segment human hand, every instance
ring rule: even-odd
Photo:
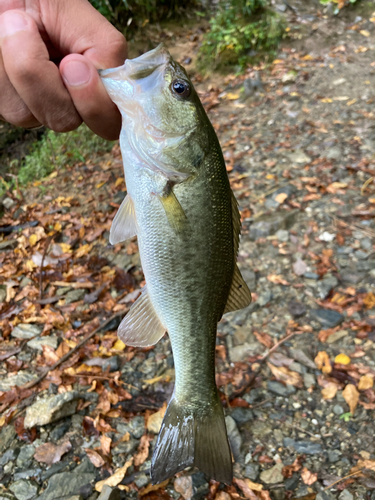
[[[117,108],[110,99],[96,70],[122,65],[127,54],[125,37],[91,6],[87,0],[0,0],[0,119],[21,127],[30,128],[44,125],[58,132],[67,132],[75,129],[84,121],[95,133],[108,140],[113,140],[118,137],[121,126],[121,117]]]

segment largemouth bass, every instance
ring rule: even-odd
[[[232,480],[232,461],[223,412],[215,382],[215,350],[217,323],[225,312],[243,308],[251,302],[251,294],[236,265],[240,228],[240,217],[236,200],[231,190],[219,142],[195,90],[185,71],[170,55],[163,45],[135,59],[127,60],[122,67],[101,71],[102,80],[110,96],[121,112],[123,120],[120,142],[124,165],[127,195],[114,219],[109,240],[114,244],[137,235],[142,266],[147,285],[119,326],[118,335],[126,345],[143,347],[153,345],[167,332],[171,340],[176,376],[174,392],[166,411],[153,455],[151,472],[153,484],[158,483],[189,466],[195,465],[210,478],[230,484]]]

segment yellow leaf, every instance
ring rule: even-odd
[[[54,230],[59,232],[60,230],[61,232],[62,227],[60,222],[56,222],[54,226]]]
[[[334,398],[335,397],[338,390],[338,385],[332,382],[333,383],[328,383],[327,387],[326,387],[320,391],[324,400],[330,400]]]
[[[34,185],[36,187],[41,185],[43,183],[40,181],[36,181],[33,183],[33,187]]]
[[[365,460],[358,460],[357,465],[360,469],[368,469],[374,471],[375,471],[375,460],[373,459],[367,459]]]
[[[313,60],[313,57],[312,56],[308,54],[309,55],[306,55],[301,58],[301,60],[306,60],[304,61],[309,60]]]
[[[353,415],[359,399],[359,393],[356,388],[354,384],[348,384],[343,391],[342,394],[347,404],[349,405],[350,411]]]
[[[98,189],[104,185],[107,181],[106,179],[105,181],[103,181],[95,185],[95,188]]]
[[[228,100],[235,100],[239,98],[240,97],[239,94],[229,93],[227,93],[225,97]]]
[[[350,364],[351,361],[349,356],[348,356],[345,354],[341,353],[335,357],[335,363],[346,365]]]
[[[331,98],[324,98],[320,100],[322,101],[320,102],[325,103],[331,103],[333,102]]]
[[[120,178],[117,179],[115,183],[115,187],[117,187],[124,182],[124,179],[120,177]]]
[[[368,309],[375,307],[375,294],[372,292],[370,292],[366,294],[363,300],[364,303]]]
[[[369,50],[368,48],[363,46],[359,46],[356,50],[355,48],[355,53],[364,53],[368,51]]]
[[[57,177],[58,173],[59,172],[55,171],[53,172],[46,178],[51,179],[52,179],[56,177]]]
[[[266,177],[267,180],[274,179],[275,177],[275,175],[273,174],[267,174]]]
[[[140,491],[138,495],[143,496],[150,492],[155,491],[156,491],[159,489],[166,487],[170,480],[169,478],[161,483],[157,484],[154,485],[150,484],[145,488]]]
[[[366,390],[372,388],[374,384],[374,380],[372,376],[368,375],[363,375],[360,379],[358,385],[358,389],[361,390]]]
[[[317,366],[323,373],[328,374],[332,371],[332,368],[328,354],[324,351],[319,351],[317,355],[314,360],[314,361]]]
[[[341,101],[345,101],[349,99],[349,97],[345,96],[336,96],[338,97],[333,97],[333,100]]]
[[[347,106],[350,106],[355,103],[357,99],[352,99],[352,100],[347,102],[347,104],[346,102]]]
[[[278,64],[285,63],[285,62],[284,60],[276,59],[273,61],[273,64]]]
[[[78,248],[75,255],[76,255],[76,258],[84,257],[83,256],[88,254],[91,250],[93,245],[91,244],[85,244]]]
[[[111,487],[114,487],[121,483],[121,482],[125,476],[127,469],[132,465],[133,459],[132,457],[130,460],[126,462],[124,466],[116,470],[114,474],[108,478],[104,480],[100,481],[95,484],[95,490],[99,492],[101,492],[103,488],[104,485],[107,485]]]
[[[369,31],[365,30],[360,30],[360,34],[361,34],[366,37],[369,37],[370,35]]]
[[[71,250],[71,245],[67,243],[59,243],[59,245],[64,253],[69,253]]]
[[[375,204],[375,198],[370,198],[369,201],[370,203]]]
[[[272,373],[278,381],[281,381],[287,384],[295,386],[300,388],[303,387],[302,377],[299,373],[292,371],[285,367],[277,367],[270,363],[266,363],[270,369]]]
[[[36,234],[32,234],[29,238],[29,242],[31,246],[33,246],[37,243],[38,239],[38,236]]]
[[[112,350],[121,351],[125,349],[126,346],[119,338],[115,343],[112,348]]]
[[[275,197],[275,201],[281,204],[288,198],[288,195],[285,193],[280,193]]]
[[[31,271],[37,267],[35,263],[30,259],[31,260],[27,260],[24,266],[27,271]]]

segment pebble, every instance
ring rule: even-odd
[[[230,416],[226,416],[225,419],[226,426],[227,428],[228,438],[231,448],[235,461],[239,461],[241,457],[241,453],[242,439],[241,435],[238,430],[237,425],[234,419]]]
[[[298,211],[284,211],[280,212],[277,212],[270,215],[263,215],[257,218],[255,222],[254,220],[250,225],[249,240],[254,241],[260,238],[265,238],[268,236],[275,234],[278,230],[282,229],[286,230],[291,228],[296,220]]]
[[[283,397],[287,397],[289,396],[289,392],[286,386],[279,382],[273,381],[267,381],[267,386],[268,390],[278,395]]]
[[[261,307],[263,307],[269,303],[272,299],[272,295],[271,291],[265,291],[265,292],[261,294],[257,300],[257,304]]]
[[[338,500],[353,500],[354,497],[353,496],[347,489],[344,489],[340,494],[338,498],[340,499]]]
[[[12,330],[11,335],[13,337],[21,339],[30,339],[41,334],[43,327],[35,325],[36,324],[26,324],[20,323]]]
[[[327,338],[326,342],[328,343],[326,344],[331,344],[337,341],[348,335],[348,331],[346,330],[337,330],[339,331],[335,332]]]
[[[248,463],[250,464],[246,465],[244,473],[243,472],[244,477],[249,479],[252,481],[256,481],[259,475],[259,472],[260,468],[259,464],[252,463]]]
[[[326,242],[331,242],[335,239],[336,235],[335,233],[329,233],[327,230],[320,235],[319,236],[319,240]]]
[[[37,495],[38,491],[38,487],[36,483],[32,481],[22,479],[13,483],[9,488],[14,494],[18,500],[31,500]]]
[[[308,389],[316,385],[316,380],[314,375],[307,373],[306,372],[303,376],[304,385],[306,389]]]
[[[318,454],[322,452],[322,447],[320,443],[313,442],[307,441],[296,441],[293,439],[288,437],[283,440],[284,446],[294,448],[297,453],[301,453],[309,455],[313,455]]]
[[[309,314],[311,318],[316,320],[325,328],[333,328],[341,324],[344,320],[344,316],[338,312],[333,310],[327,309],[312,309]]]
[[[64,417],[72,415],[75,413],[78,401],[78,399],[83,395],[76,391],[70,391],[68,392],[48,397],[38,401],[31,406],[27,408],[24,424],[25,428],[31,428],[35,426],[41,426],[58,420]]]
[[[241,425],[253,419],[254,415],[251,409],[247,408],[237,407],[232,411],[230,416],[233,418],[238,425]]]
[[[109,485],[104,485],[100,494],[97,500],[120,500],[121,498],[121,493],[119,489],[117,488],[112,489]]]
[[[327,455],[328,455],[328,459],[330,463],[335,463],[341,459],[339,458],[343,455],[342,454],[339,450],[328,450]]]
[[[24,445],[21,449],[16,461],[16,464],[18,468],[25,468],[30,466],[32,462],[34,453],[36,449],[34,445],[30,444],[31,445]]]
[[[247,357],[257,355],[263,353],[265,349],[263,345],[258,342],[251,343],[244,343],[244,344],[229,348],[229,357],[232,362],[237,362],[244,361]]]
[[[315,371],[316,367],[316,366],[312,359],[302,350],[300,349],[291,348],[290,351],[290,355],[300,363],[308,368],[314,369]]]
[[[318,493],[315,500],[335,500],[335,497],[330,491],[326,490],[328,491],[323,491]]]
[[[174,481],[174,487],[175,491],[181,495],[184,500],[190,500],[193,496],[193,483],[192,476],[183,476],[176,478]]]
[[[87,290],[85,289],[76,289],[67,293],[64,298],[65,298],[65,304],[68,304],[79,301],[79,300],[83,299],[83,298],[87,292]]]
[[[134,481],[137,487],[140,488],[144,487],[145,486],[149,483],[149,477],[144,473],[140,473],[142,474],[137,475]]]
[[[275,234],[277,238],[280,242],[288,242],[289,240],[289,231],[283,229],[279,229]]]
[[[6,392],[11,390],[14,386],[20,387],[33,380],[37,378],[37,375],[26,371],[21,370],[17,372],[17,373],[2,379],[0,379],[0,391]]]
[[[295,300],[291,300],[288,304],[288,309],[291,315],[297,318],[303,316],[306,312],[306,308],[304,304]]]
[[[52,336],[47,336],[35,338],[27,342],[27,346],[33,349],[35,349],[42,352],[43,350],[43,346],[48,346],[54,349],[56,349],[58,345],[58,339],[56,336],[50,335]]]
[[[266,484],[273,484],[283,482],[284,478],[282,471],[284,465],[280,462],[271,468],[262,472],[260,475],[260,480],[264,482]]]
[[[334,288],[338,285],[338,281],[336,277],[332,276],[326,276],[322,281],[318,282],[317,289],[319,297],[323,300],[326,299],[332,290]]]
[[[135,416],[129,423],[129,431],[134,438],[139,439],[141,438],[145,431],[145,420],[143,416]]]
[[[294,152],[285,154],[286,157],[293,163],[302,164],[306,164],[310,162],[311,158],[305,154],[303,150],[299,149]]]
[[[333,406],[333,412],[337,415],[342,415],[344,412],[344,410],[342,406],[337,404]]]

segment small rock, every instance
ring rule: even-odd
[[[317,290],[320,298],[324,300],[325,299],[327,298],[331,291],[331,290],[337,286],[338,282],[337,278],[333,276],[326,276],[322,281],[318,282]]]
[[[333,412],[337,415],[341,415],[345,412],[344,411],[343,407],[337,404],[333,406]]]
[[[235,420],[238,425],[241,425],[253,419],[254,415],[251,409],[249,408],[237,407],[232,411],[230,416]]]
[[[39,481],[41,478],[42,473],[42,469],[38,468],[33,468],[35,469],[30,469],[19,472],[14,473],[13,479],[16,481],[22,479],[28,479],[33,478]]]
[[[114,356],[107,358],[103,364],[103,370],[104,372],[108,370],[110,371],[108,372],[113,372],[119,370],[120,368],[120,364],[119,357],[117,356]]]
[[[327,455],[328,455],[328,459],[330,463],[335,463],[340,460],[340,458],[342,454],[339,450],[328,450]]]
[[[134,438],[139,439],[141,438],[145,431],[145,420],[143,416],[137,416],[132,419],[129,423],[129,431]]]
[[[0,242],[0,250],[10,249],[16,247],[18,244],[18,240],[16,239],[11,239],[9,240],[4,240]]]
[[[0,466],[4,466],[5,465],[9,462],[11,461],[15,461],[18,455],[20,450],[18,447],[13,447],[15,448],[8,449],[0,458]]]
[[[21,480],[14,482],[9,488],[14,494],[18,500],[31,500],[37,495],[38,491],[38,487],[36,483],[32,481],[21,479]]]
[[[306,279],[317,280],[319,279],[319,275],[317,273],[306,271],[308,272],[305,272],[304,276]]]
[[[303,376],[304,385],[306,389],[308,389],[316,385],[316,380],[314,375],[307,373],[306,372]]]
[[[41,334],[43,327],[35,325],[36,324],[26,324],[20,323],[12,330],[11,335],[13,337],[21,339],[30,339],[37,336]]]
[[[369,260],[365,261],[360,261],[356,263],[356,267],[357,271],[370,271],[375,269],[375,260]]]
[[[178,493],[182,496],[184,500],[190,500],[193,496],[193,481],[191,476],[183,476],[176,478],[174,481],[174,488],[177,493]]]
[[[302,150],[296,150],[295,152],[286,154],[287,158],[293,163],[302,164],[306,164],[310,162],[311,162],[311,158],[306,155]]]
[[[149,483],[149,477],[144,473],[137,475],[134,482],[138,488],[141,488],[145,486]]]
[[[2,200],[2,202],[3,206],[7,209],[9,209],[13,206],[14,206],[16,202],[12,199],[9,197],[7,197]]]
[[[87,292],[87,290],[85,289],[76,289],[67,293],[65,297],[65,303],[68,304],[79,301],[79,300],[83,299],[83,298]]]
[[[121,498],[121,493],[119,489],[117,488],[112,489],[109,485],[104,485],[100,494],[97,500],[120,500]]]
[[[249,236],[250,240],[254,241],[260,238],[264,238],[271,235],[276,233],[278,230],[282,229],[286,230],[291,228],[295,221],[297,217],[298,211],[294,210],[292,211],[282,211],[269,215],[263,215],[259,217],[251,223],[250,228]]]
[[[305,352],[299,349],[290,348],[290,355],[296,360],[300,363],[307,367],[315,370],[316,366],[314,362],[307,356]]]
[[[20,387],[33,380],[37,378],[37,375],[26,371],[21,370],[16,373],[9,374],[9,376],[0,380],[0,391],[6,392],[11,390],[14,386]]]
[[[280,462],[271,468],[262,472],[260,475],[260,479],[266,484],[273,484],[281,482],[283,482],[284,478],[282,474],[283,464]]]
[[[12,442],[16,436],[16,433],[14,428],[13,425],[5,425],[0,432],[0,453],[2,453],[10,447]]]
[[[288,304],[288,309],[291,315],[297,318],[303,316],[306,312],[306,308],[304,304],[295,300],[291,300]]]
[[[81,396],[77,391],[69,391],[55,396],[51,396],[38,401],[31,406],[27,408],[24,424],[25,428],[31,428],[35,426],[41,426],[58,420],[64,417],[72,415],[75,413],[78,401]]]
[[[115,446],[112,450],[112,454],[115,455],[124,454],[128,454],[132,453],[138,448],[139,442],[138,440],[131,438],[127,441],[123,442],[121,442]]]
[[[337,330],[339,331],[335,332],[327,338],[326,342],[329,344],[331,344],[344,337],[348,335],[348,331],[346,330]]]
[[[239,461],[241,454],[242,438],[238,430],[237,425],[234,419],[230,416],[226,416],[225,419],[228,434],[228,438],[231,448],[235,461]]]
[[[345,489],[345,490],[342,491],[339,496],[339,500],[353,500],[354,497],[353,496],[349,491]]]
[[[323,327],[328,328],[333,328],[341,324],[344,320],[344,316],[336,311],[328,309],[311,309],[310,314],[311,318],[317,320]]]
[[[330,233],[326,231],[319,235],[319,240],[326,242],[331,242],[335,239],[336,235],[335,233]]]
[[[36,449],[34,445],[30,444],[31,445],[26,445],[22,447],[18,456],[16,463],[17,467],[23,469],[21,468],[26,468],[30,466],[32,462],[34,454]]]
[[[279,229],[275,234],[275,235],[280,242],[285,242],[289,241],[289,231],[283,229]]]
[[[338,160],[342,157],[342,151],[339,147],[335,146],[337,147],[332,147],[328,149],[326,156],[327,159],[331,159]]]
[[[269,381],[268,380],[267,385],[268,390],[278,395],[283,397],[287,397],[289,396],[289,392],[286,386],[279,382],[273,381]]]
[[[51,335],[51,336],[38,337],[31,340],[27,342],[27,346],[33,349],[35,349],[39,351],[43,351],[43,346],[48,346],[54,348],[52,349],[56,349],[58,345],[58,338],[55,336]]]
[[[289,71],[289,72],[283,75],[281,79],[282,83],[287,84],[293,83],[295,82],[297,77],[297,73],[294,71]]]
[[[307,441],[295,441],[294,439],[290,438],[284,438],[284,446],[288,447],[289,446],[290,446],[295,449],[296,452],[305,454],[312,455],[318,454],[322,452],[322,447],[320,443],[318,443]]]
[[[315,500],[335,500],[336,497],[330,492],[328,491],[322,491],[318,493]]]
[[[256,481],[259,475],[259,472],[260,468],[259,464],[251,463],[250,463],[245,467],[244,476],[244,477],[249,479],[252,481]]]
[[[298,276],[302,276],[306,273],[307,267],[306,263],[301,259],[299,258],[297,258],[296,262],[293,263],[293,269],[294,273]]]
[[[257,304],[261,307],[263,307],[267,305],[272,299],[272,295],[271,291],[267,291],[263,293],[262,293],[257,300]]]
[[[252,331],[251,327],[247,326],[242,326],[238,328],[234,331],[233,338],[233,342],[234,346],[241,345],[245,343],[249,343],[254,342],[255,338],[253,334],[252,335]]]
[[[50,477],[47,488],[44,491],[38,498],[38,500],[55,500],[60,497],[68,497],[68,495],[79,495],[82,489],[85,489],[86,485],[92,486],[89,483],[93,482],[96,478],[95,473],[81,472],[78,466],[73,472],[65,472],[54,475]]]
[[[272,491],[271,495],[272,500],[285,500],[286,497],[285,492],[285,488],[283,487],[279,487],[277,488],[273,488]]]
[[[264,346],[258,342],[254,342],[250,344],[247,343],[233,347],[229,349],[229,356],[231,361],[234,362],[244,361],[248,356],[260,354],[265,350]]]
[[[295,472],[292,476],[284,481],[284,485],[286,490],[294,490],[298,487],[299,481],[299,475],[296,473]]]

